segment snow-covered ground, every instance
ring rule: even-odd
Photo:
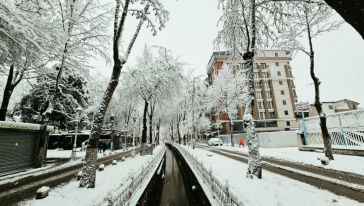
[[[72,150],[68,150],[52,149],[53,150],[49,149],[47,151],[47,158],[70,158],[71,156]],[[81,152],[80,148],[77,148],[76,153],[76,158],[83,157],[86,155],[86,150],[82,150]],[[104,156],[103,153],[98,153],[98,157],[100,157]],[[109,154],[110,152],[110,150],[106,150],[105,153],[105,154]],[[121,152],[125,150],[123,150],[116,150],[113,152]]]
[[[284,160],[289,161],[317,166],[335,170],[348,172],[355,173],[360,175],[364,175],[364,157],[356,156],[344,155],[334,154],[335,161],[330,161],[329,165],[324,166],[317,158],[324,157],[324,153],[309,152],[303,151],[299,151],[297,147],[289,147],[285,148],[259,148],[261,156],[267,157],[271,157]],[[237,146],[233,147],[230,145],[224,145],[222,146],[218,146],[215,148],[221,148],[232,151],[240,152],[248,155],[248,150],[247,146],[243,147],[239,147]]]
[[[362,205],[361,203],[344,197],[338,196],[332,193],[298,181],[279,175],[266,171],[264,171],[262,180],[245,178],[247,165],[238,161],[201,149],[197,148],[193,150],[189,147],[184,147],[199,160],[203,162],[204,167],[211,169],[213,176],[223,183],[227,182],[229,186],[229,191],[246,205],[263,206],[270,205],[289,206],[293,205],[300,206],[304,206],[308,205],[313,206],[330,206],[334,205],[341,206],[351,206]]]
[[[32,176],[40,175],[67,167],[72,166],[78,164],[82,162],[82,158],[80,157],[84,157],[86,153],[86,151],[82,151],[84,152],[77,152],[76,156],[77,158],[76,160],[65,162],[66,163],[55,165],[57,164],[49,164],[39,168],[30,169],[23,172],[13,174],[1,177],[0,178],[0,185],[5,184],[9,182],[13,182],[25,177]],[[47,150],[47,158],[70,158],[71,154],[71,150]],[[125,152],[123,151],[125,150],[116,150],[112,153],[108,150],[104,152],[106,153],[98,153],[98,158],[100,158],[111,154]],[[133,148],[129,148],[125,151],[129,151]]]
[[[79,188],[79,182],[75,180],[63,185],[50,190],[49,196],[47,198],[39,200],[34,199],[21,202],[17,205],[24,206],[65,206],[63,205],[72,206],[80,206],[103,205],[108,197],[115,195],[115,191],[117,191],[129,180],[150,162],[154,158],[158,155],[160,151],[164,149],[164,145],[162,146],[157,146],[152,155],[141,156],[137,155],[134,159],[128,158],[123,162],[119,162],[114,166],[111,165],[106,167],[104,171],[96,171],[96,187],[92,189]]]

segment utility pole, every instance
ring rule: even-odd
[[[114,117],[112,114],[110,117],[110,141],[111,139],[110,144],[110,151],[113,151],[114,149]]]

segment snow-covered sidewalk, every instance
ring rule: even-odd
[[[53,149],[48,149],[47,152],[47,158],[71,158],[72,150]],[[77,148],[76,153],[76,158],[81,158],[85,156],[86,154],[86,150],[82,150],[81,152],[80,148]],[[110,153],[111,151],[109,150],[107,150],[103,153],[98,153],[98,157],[101,157],[105,155]],[[115,150],[112,152],[119,152],[128,151],[132,148],[127,148],[127,150]]]
[[[86,153],[86,151],[85,151],[80,154],[78,152],[76,156],[78,158],[75,160],[66,162],[62,164],[48,164],[40,168],[29,169],[23,172],[21,172],[1,177],[0,178],[0,185],[5,184],[9,182],[13,182],[25,177],[31,176],[44,175],[42,174],[48,173],[68,167],[70,167],[81,163],[82,162],[82,158],[80,157],[84,157]],[[69,158],[71,154],[71,150],[48,150],[47,153],[47,158]],[[128,148],[127,150],[116,150],[112,152],[108,150],[103,153],[98,153],[98,159],[109,155],[119,153],[126,152],[132,150],[132,148]],[[48,152],[52,156],[48,157]]]
[[[152,155],[139,156],[138,154],[134,159],[128,158],[123,162],[119,162],[114,166],[111,165],[106,167],[104,171],[96,171],[96,187],[92,189],[79,188],[79,182],[75,180],[63,185],[50,190],[49,196],[47,198],[39,200],[34,199],[21,202],[17,205],[26,206],[62,206],[64,205],[71,206],[75,205],[80,206],[103,205],[111,199],[115,198],[119,191],[123,191],[128,185],[132,178],[136,178],[136,174],[143,170],[156,158],[160,158],[161,152],[165,151],[165,146],[161,145],[156,147]]]
[[[320,161],[316,158],[324,157],[323,153],[301,151],[296,147],[288,147],[284,148],[259,148],[262,157],[267,157],[279,159],[304,164],[312,165],[325,168],[330,169],[347,172],[358,174],[364,176],[364,157],[356,156],[344,155],[334,154],[335,161],[330,161],[329,165],[322,165]],[[237,146],[233,147],[230,145],[225,145],[221,146],[213,147],[214,148],[219,148],[227,150],[241,153],[248,154],[248,150],[247,146],[243,147],[239,147]]]
[[[245,205],[263,206],[268,205],[286,205],[319,206],[332,205],[349,206],[362,205],[361,203],[347,198],[336,195],[325,190],[321,190],[315,187],[289,178],[266,171],[263,174],[263,179],[249,179],[245,176],[247,168],[247,165],[235,160],[201,149],[197,148],[193,150],[189,147],[181,146],[191,154],[206,168],[212,171],[212,176],[222,183],[228,184],[230,193],[236,197]]]

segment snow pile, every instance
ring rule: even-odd
[[[234,196],[239,198],[244,205],[257,205],[261,206],[270,205],[288,205],[304,206],[308,205],[313,206],[321,206],[342,205],[353,206],[361,204],[353,200],[333,194],[329,192],[295,180],[266,171],[263,174],[263,180],[246,178],[247,164],[216,154],[213,156],[207,156],[208,151],[201,149],[197,149],[193,150],[184,146],[187,151],[198,159],[207,168],[211,168],[212,175],[221,182],[226,182],[229,186],[229,190]]]

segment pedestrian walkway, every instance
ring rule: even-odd
[[[287,147],[283,148],[259,148],[260,153],[262,157],[273,158],[284,160],[297,163],[311,165],[328,169],[336,170],[346,172],[352,173],[364,176],[364,157],[359,156],[355,156],[334,154],[335,161],[330,161],[329,165],[322,165],[318,158],[325,157],[323,153],[301,151],[296,147]],[[234,148],[230,145],[224,145],[221,147],[215,147],[226,150],[237,152],[243,154],[248,154],[248,148],[246,145],[244,148],[235,146]]]
[[[198,163],[211,170],[211,176],[217,179],[226,186],[231,194],[239,199],[239,201],[245,205],[311,205],[315,206],[336,205],[346,205],[350,206],[357,205],[361,205],[361,203],[351,199],[341,196],[335,194],[293,179],[264,170],[263,171],[263,179],[250,179],[246,177],[247,164],[222,155],[217,154],[207,150],[198,148],[193,150],[191,147],[180,146],[197,159]],[[215,193],[212,189],[211,193]]]

